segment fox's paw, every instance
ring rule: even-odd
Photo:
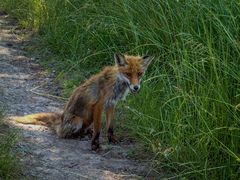
[[[93,130],[91,129],[87,129],[86,132],[86,136],[87,134],[89,138],[92,138],[93,136]]]
[[[95,151],[100,150],[101,146],[100,146],[99,142],[92,142],[91,147],[92,150]]]
[[[119,142],[115,136],[111,135],[108,137],[108,139],[110,144],[118,144]]]

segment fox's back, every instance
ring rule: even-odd
[[[96,103],[101,98],[105,101],[106,101],[111,97],[117,95],[115,94],[120,92],[119,91],[124,89],[121,84],[122,83],[117,82],[117,70],[115,66],[111,66],[104,68],[101,72],[93,76],[77,88],[76,88],[65,107],[65,111],[70,112],[77,115],[81,115],[81,116],[87,113],[88,109]],[[114,92],[115,95],[113,95],[113,90]]]
[[[89,90],[93,93],[89,95],[93,96],[97,94],[98,96],[102,96],[102,98],[106,107],[114,105],[120,100],[125,98],[125,97],[128,92],[128,85],[119,75],[119,68],[116,66],[111,66],[107,67],[102,71],[98,74],[89,80],[91,85],[90,86]],[[101,97],[94,97],[98,99]],[[89,83],[88,81],[87,84]]]

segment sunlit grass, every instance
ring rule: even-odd
[[[220,1],[216,0],[198,1],[151,0],[145,1],[141,0],[131,1],[124,0],[114,1],[104,0],[100,2],[91,0],[37,1],[23,0],[27,5],[24,9],[16,5],[20,1],[12,0],[4,0],[2,6],[30,27],[38,29],[45,47],[54,54],[56,66],[61,73],[59,79],[65,78],[65,89],[68,94],[82,81],[106,65],[113,64],[113,52],[120,52],[134,54],[148,54],[156,57],[146,75],[142,90],[138,96],[130,97],[125,109],[129,114],[125,125],[140,138],[155,155],[154,160],[156,169],[163,168],[170,170],[173,178],[185,177],[199,179],[235,179],[239,177],[240,127],[240,112],[236,107],[240,102],[240,45],[239,41],[240,19],[240,5],[238,1]]]

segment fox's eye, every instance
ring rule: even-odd
[[[131,73],[127,73],[125,74],[129,77],[131,77]]]
[[[138,76],[142,76],[144,74],[142,72],[138,72]]]

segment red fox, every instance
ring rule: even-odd
[[[106,118],[108,137],[109,143],[116,143],[117,141],[114,135],[112,119],[114,115],[115,107],[118,101],[124,99],[129,91],[133,94],[137,93],[140,89],[140,82],[145,72],[153,57],[149,56],[132,56],[116,54],[114,55],[115,65],[106,67],[99,73],[91,77],[91,78],[75,89],[65,106],[63,113],[42,113],[25,116],[16,119],[17,122],[25,124],[40,124],[49,126],[54,130],[59,137],[66,138],[70,138],[75,136],[79,136],[84,132],[93,124],[93,131],[91,145],[92,150],[96,150],[100,148],[99,141],[99,137],[102,124],[101,121],[101,115],[104,110],[106,111]]]

